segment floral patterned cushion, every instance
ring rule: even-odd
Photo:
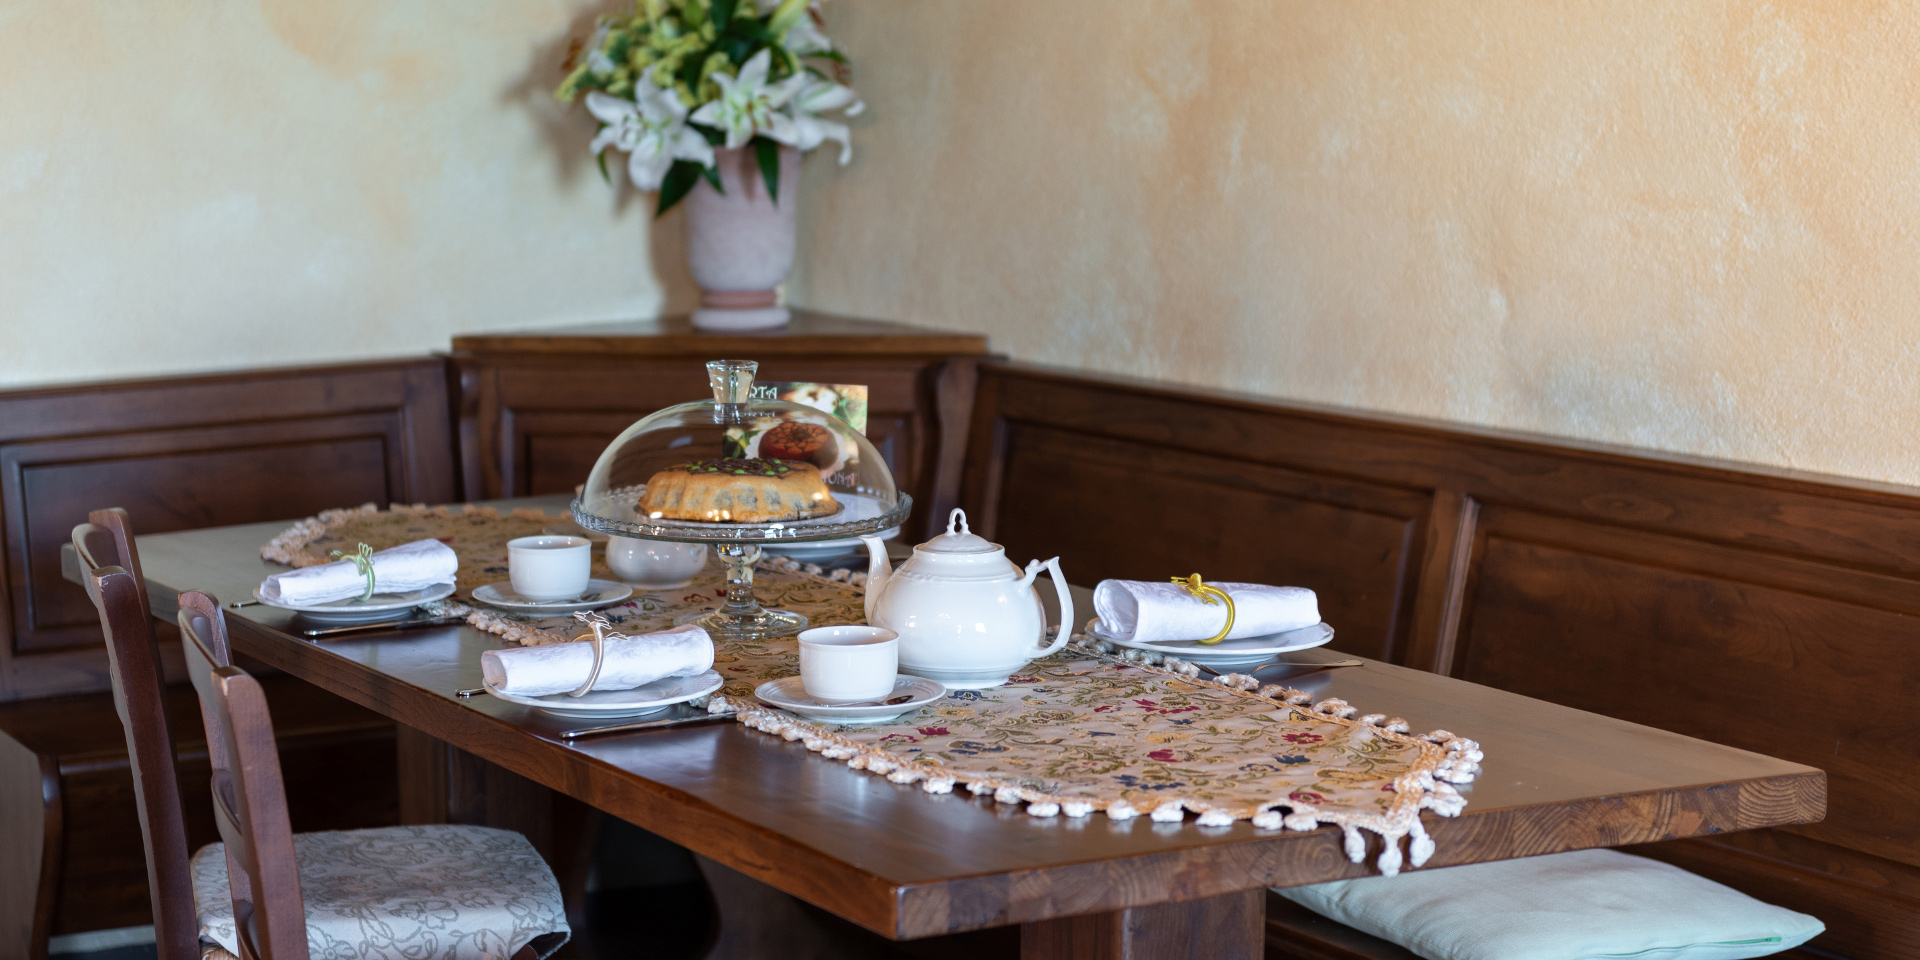
[[[397,827],[299,834],[293,838],[307,917],[307,933],[311,960],[504,960],[530,942],[543,958],[565,943],[570,932],[557,882],[543,859],[520,833],[483,827],[446,825]],[[191,867],[201,940],[214,942],[229,953],[239,953],[223,843],[212,843],[193,855]]]

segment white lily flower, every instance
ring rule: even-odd
[[[715,71],[710,77],[721,89],[720,97],[703,105],[691,115],[689,120],[725,131],[725,148],[732,149],[743,146],[758,133],[777,142],[792,145],[797,143],[799,135],[793,118],[779,111],[806,82],[807,74],[799,73],[777,84],[767,84],[766,79],[770,66],[771,54],[769,49],[762,49],[742,66],[736,77]]]
[[[810,16],[802,16],[787,33],[784,44],[788,51],[798,57],[804,57],[827,52],[832,49],[832,43],[819,29]]]
[[[866,106],[852,89],[841,84],[807,75],[807,82],[792,99],[789,105],[798,136],[794,145],[804,153],[831,139],[841,144],[840,162],[843,166],[851,160],[850,130],[845,124],[821,118],[818,113],[830,110],[843,110],[846,116],[857,116]]]
[[[687,109],[672,91],[644,82],[635,87],[635,100],[630,101],[591,90],[586,97],[586,108],[605,125],[589,147],[596,156],[610,146],[629,153],[628,174],[635,187],[648,192],[658,190],[675,160],[690,160],[711,168],[715,161],[712,147],[700,133],[687,126]]]
[[[584,63],[590,76],[603,76],[611,73],[616,69],[616,65],[609,55],[604,52],[604,45],[610,33],[610,28],[604,21],[596,29],[585,45],[586,54]]]

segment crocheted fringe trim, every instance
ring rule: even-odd
[[[376,504],[370,502],[357,507],[325,510],[313,517],[297,522],[261,548],[260,554],[264,559],[290,566],[303,567],[333,562],[332,558],[311,556],[304,551],[313,542],[351,521],[370,517],[381,512]],[[488,518],[501,518],[503,514],[496,508],[487,506],[406,504],[394,503],[389,508],[390,512],[407,516],[449,518],[475,515]],[[504,515],[509,518],[539,520],[567,520],[570,514],[550,514],[535,508],[515,508]]]
[[[1148,809],[1137,808],[1124,799],[1098,800],[1047,793],[991,777],[957,774],[937,764],[903,759],[754,701],[715,693],[704,704],[709,713],[729,713],[749,727],[803,744],[807,749],[899,784],[917,783],[925,792],[943,794],[962,786],[976,795],[989,794],[999,803],[1025,803],[1027,815],[1085,817],[1097,811],[1116,821],[1144,815],[1157,822],[1177,822],[1194,812],[1200,827],[1223,827],[1243,819],[1262,830],[1310,831],[1329,824],[1342,830],[1344,852],[1352,863],[1364,863],[1370,846],[1363,830],[1383,838],[1375,863],[1382,876],[1396,876],[1404,864],[1422,867],[1435,849],[1419,817],[1423,809],[1448,818],[1460,815],[1467,801],[1453,785],[1473,782],[1484,756],[1478,743],[1442,729],[1413,736],[1405,720],[1376,713],[1356,717],[1358,709],[1335,697],[1315,703],[1309,693],[1237,674],[1205,679],[1196,664],[1135,649],[1116,653],[1114,646],[1079,635],[1071,645],[1077,653],[1111,662],[1118,662],[1270,702],[1278,708],[1314,713],[1317,721],[1374,728],[1384,738],[1419,748],[1414,770],[1394,780],[1395,803],[1386,814],[1334,812],[1284,798],[1257,805],[1220,803],[1194,798],[1168,798]],[[451,616],[457,607],[469,610],[469,624],[525,646],[563,641],[500,616],[457,604],[446,604]],[[763,567],[845,585],[862,585],[866,574],[837,570],[828,575],[820,566],[774,556],[760,562]]]

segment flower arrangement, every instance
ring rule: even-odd
[[[630,14],[601,18],[593,35],[577,44],[556,97],[570,103],[584,92],[586,108],[602,125],[590,148],[606,174],[605,152],[609,147],[628,153],[627,176],[641,191],[659,191],[656,216],[672,208],[704,177],[716,191],[722,190],[713,151],[751,146],[770,196],[777,202],[781,144],[807,152],[831,139],[841,145],[840,163],[852,158],[848,126],[821,116],[831,110],[857,116],[865,105],[837,76],[847,62],[821,31],[817,0],[637,0]]]

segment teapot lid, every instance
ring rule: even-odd
[[[956,508],[951,513],[946,533],[936,536],[929,541],[915,547],[915,552],[956,555],[999,553],[1004,551],[1001,546],[971,533],[963,510]]]

